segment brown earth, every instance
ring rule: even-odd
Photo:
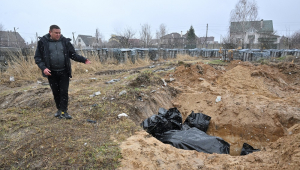
[[[211,65],[193,62],[179,63],[175,70],[170,70],[175,65],[168,63],[162,64],[157,68],[144,67],[140,69],[123,70],[119,71],[108,70],[73,78],[70,84],[70,111],[74,119],[70,121],[59,120],[53,117],[55,106],[49,85],[40,84],[18,80],[9,83],[9,77],[0,83],[0,169],[114,169],[118,167],[122,169],[300,169],[300,65],[292,62],[271,63],[267,65],[255,64],[248,62],[234,61],[225,65]],[[210,154],[178,149],[162,143],[138,127],[143,120],[158,112],[159,107],[169,108],[177,107],[182,114],[183,120],[193,111],[203,113],[212,117],[207,134],[221,137],[230,144],[230,155]],[[243,143],[247,143],[262,151],[243,156],[239,156]],[[118,119],[117,115],[123,112],[128,113],[130,119]],[[112,79],[120,79],[118,83],[110,84],[104,83]],[[88,96],[100,90],[102,94],[92,98]],[[96,124],[87,123],[87,119],[97,120]],[[127,90],[127,95],[119,96],[121,90]],[[221,96],[221,102],[216,102],[217,96]],[[167,82],[167,86],[162,82],[161,77]]]
[[[221,137],[230,144],[230,155],[208,154],[177,149],[170,145],[164,144],[149,135],[145,132],[140,132],[129,138],[121,144],[123,159],[121,169],[299,169],[300,165],[300,80],[299,65],[292,63],[283,63],[264,65],[254,65],[248,62],[234,61],[225,66],[211,66],[203,63],[191,64],[187,64],[177,67],[175,72],[169,74],[165,77],[166,81],[172,78],[176,79],[167,85],[179,92],[172,100],[173,106],[177,107],[182,114],[184,120],[193,111],[203,113],[212,117],[207,133],[210,135]],[[262,151],[239,157],[243,143],[247,143]],[[217,96],[221,96],[221,102],[216,102]]]

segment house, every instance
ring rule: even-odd
[[[0,47],[17,47],[22,48],[26,46],[25,40],[24,40],[18,32],[8,31],[0,31]]]
[[[273,29],[273,24],[272,20],[262,20],[260,21],[255,21],[235,22],[231,22],[230,29],[230,37],[232,41],[242,47],[246,48],[250,48],[264,46],[264,48],[272,48],[276,47],[279,42],[279,36],[275,35],[275,33]]]
[[[117,36],[119,35],[112,34],[111,37],[108,42],[109,46],[114,47],[112,48],[118,47],[122,47],[121,44],[121,43],[124,38],[121,36]]]
[[[182,35],[182,31],[181,34],[177,33],[178,32],[174,32],[172,33],[171,33],[161,37],[160,39],[161,43],[160,41],[160,46],[164,48],[169,48],[180,47],[182,48],[186,42],[186,35],[188,34]]]
[[[172,33],[171,33],[161,37],[161,47],[174,48],[182,48],[186,47],[187,39],[187,32],[186,34],[182,34],[182,31],[181,34],[174,32]],[[213,44],[218,42],[214,41],[214,37],[213,36],[207,37],[197,37],[196,35],[196,44],[201,45],[202,43],[202,45],[207,43],[208,44]]]
[[[93,37],[89,35],[78,35],[75,42],[75,46],[76,48],[85,49],[90,49],[97,46],[97,42],[96,37]]]
[[[113,34],[112,34],[110,39],[108,43],[110,47],[117,48],[126,48],[141,47],[141,46],[142,43],[140,39],[133,38],[129,39],[128,37],[121,36]]]
[[[205,43],[209,44],[213,44],[217,42],[214,41],[214,37],[212,36],[208,37],[199,37],[197,40],[197,44],[207,44]]]
[[[130,47],[140,47],[141,45],[140,39],[129,39],[128,42],[130,45]]]

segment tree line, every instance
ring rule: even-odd
[[[153,47],[162,47],[173,48],[195,48],[197,43],[197,37],[194,30],[193,26],[190,26],[190,29],[186,31],[185,37],[179,36],[177,32],[177,37],[169,37],[165,39],[164,38],[168,33],[166,25],[162,23],[156,31],[154,35],[151,30],[151,26],[147,23],[141,25],[139,32],[138,32],[130,27],[127,27],[122,30],[111,36],[109,41],[105,41],[103,35],[97,27],[96,29],[95,36],[96,42],[96,46],[107,47],[127,48],[134,47],[142,47],[146,48]],[[258,6],[255,0],[238,0],[234,8],[230,14],[229,25],[235,22],[239,24],[239,31],[240,33],[238,41],[236,37],[232,36],[229,28],[227,36],[221,36],[224,38],[222,40],[223,48],[228,49],[242,48],[246,48],[251,47],[251,43],[253,43],[253,39],[248,34],[247,38],[245,33],[249,31],[249,23],[255,23],[252,21],[259,21],[258,16]],[[272,30],[271,32],[266,32],[260,33],[260,49],[265,49],[272,48],[275,43],[271,40],[278,36],[276,31]],[[289,36],[283,36],[280,43],[284,44],[288,48],[300,48],[300,29]],[[0,31],[5,31],[4,27],[0,22]],[[139,33],[139,38],[134,38],[138,35]],[[248,39],[248,44],[246,44],[246,39]]]

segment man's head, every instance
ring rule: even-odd
[[[49,32],[51,39],[56,40],[56,41],[60,39],[61,35],[61,31],[59,26],[55,25],[51,25],[49,31]]]

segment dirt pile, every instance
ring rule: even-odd
[[[236,155],[240,154],[240,149],[243,143],[248,143],[256,148],[260,148],[270,141],[275,141],[286,133],[286,129],[292,126],[300,121],[300,115],[295,113],[299,112],[299,91],[297,87],[289,88],[291,82],[287,83],[289,79],[288,75],[281,73],[285,70],[280,70],[276,67],[271,67],[264,65],[257,66],[247,63],[233,63],[228,71],[225,66],[224,71],[215,70],[212,66],[201,64],[194,65],[190,68],[178,67],[174,75],[177,81],[170,85],[181,89],[182,93],[174,100],[174,103],[183,114],[185,118],[192,110],[202,112],[212,117],[208,134],[219,136],[231,143],[231,154]],[[195,74],[195,69],[200,67],[203,68],[203,75],[199,74]],[[222,97],[221,102],[216,102],[217,95]],[[192,83],[188,83],[192,80],[199,80]],[[187,76],[180,76],[184,73]]]
[[[299,134],[292,133],[288,128],[294,128],[294,132],[298,132],[297,127],[300,122],[300,100],[299,79],[300,75],[298,70],[300,66],[292,63],[264,65],[254,65],[248,62],[235,61],[225,66],[211,66],[206,64],[198,63],[190,65],[182,65],[177,67],[175,72],[168,75],[165,79],[175,79],[175,81],[171,81],[168,85],[180,92],[173,100],[173,105],[179,109],[184,119],[193,111],[197,112],[201,112],[212,117],[210,125],[207,133],[210,135],[221,137],[231,145],[230,155],[209,155],[192,151],[185,151],[176,149],[172,147],[171,151],[166,151],[162,148],[157,148],[159,142],[145,144],[151,138],[144,138],[145,134],[139,134],[127,140],[127,144],[122,145],[125,156],[122,164],[124,169],[134,165],[141,169],[177,169],[189,167],[195,169],[194,165],[198,165],[183,153],[195,154],[194,158],[198,158],[202,160],[201,166],[214,169],[229,168],[239,168],[244,169],[249,167],[261,169],[264,167],[271,169],[279,169],[287,167],[292,169],[298,165],[297,156],[299,153]],[[247,143],[263,151],[241,157],[234,157],[240,154],[243,143]],[[216,101],[217,96],[221,96],[221,102]],[[184,162],[176,157],[181,157],[189,162]],[[151,158],[149,156],[152,152],[156,155]],[[163,143],[161,147],[167,147]],[[166,154],[170,152],[175,154]]]
[[[168,144],[164,144],[159,141],[145,132],[139,132],[129,138],[121,144],[123,158],[121,164],[120,170],[127,169],[209,169],[213,170],[226,169],[273,169],[291,169],[295,170],[299,168],[300,164],[300,151],[299,147],[300,133],[290,135],[279,139],[275,142],[269,144],[259,152],[255,152],[251,154],[243,156],[235,156],[216,154],[207,154],[195,151],[177,149]]]

